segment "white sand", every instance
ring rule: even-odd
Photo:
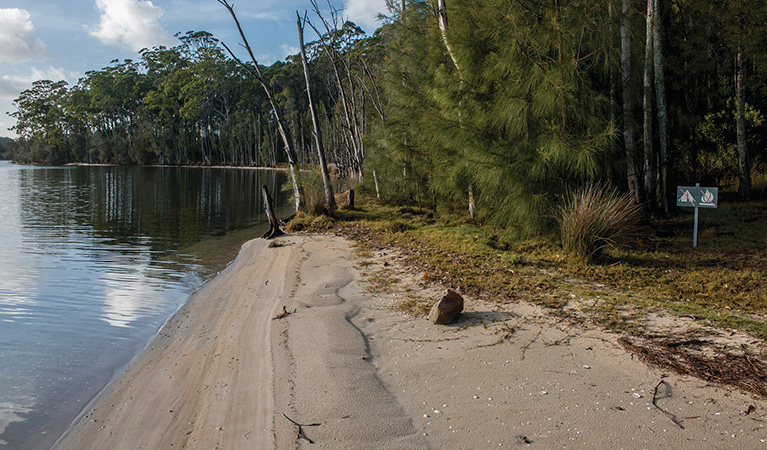
[[[653,390],[665,374],[634,359],[615,343],[616,335],[563,322],[528,304],[489,305],[467,299],[466,313],[454,326],[437,326],[422,318],[412,318],[389,308],[403,297],[417,295],[439,298],[443,290],[400,282],[370,293],[361,273],[384,269],[406,279],[409,271],[389,257],[361,264],[347,240],[330,236],[288,236],[274,241],[283,245],[271,249],[266,241],[256,240],[246,243],[235,263],[203,287],[116,382],[109,386],[57,448],[66,449],[292,449],[367,449],[390,448],[480,449],[506,447],[628,449],[655,448],[767,448],[767,403],[732,389],[709,385],[692,377],[667,376],[658,391],[657,403],[685,428],[676,425],[652,404]],[[285,319],[273,320],[284,304],[291,313]],[[286,416],[303,425],[304,439]],[[756,410],[745,414],[751,404]]]

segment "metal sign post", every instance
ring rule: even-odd
[[[697,182],[695,187],[687,186],[677,186],[676,205],[684,207],[694,207],[694,229],[693,248],[697,247],[698,236],[699,208],[717,208],[718,204],[718,189],[714,187],[701,187]]]

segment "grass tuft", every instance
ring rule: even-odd
[[[634,202],[628,194],[618,194],[615,190],[602,186],[589,184],[570,193],[555,211],[555,219],[559,223],[562,245],[565,250],[579,260],[589,260],[595,257],[607,247],[614,247],[627,238],[635,228],[640,215],[640,206]]]

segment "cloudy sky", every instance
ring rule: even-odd
[[[232,20],[225,8],[214,0],[33,0],[0,0],[0,136],[16,137],[9,129],[15,122],[6,112],[16,111],[11,101],[38,79],[65,80],[74,85],[86,71],[104,68],[114,59],[139,59],[138,50],[159,45],[173,46],[179,42],[172,36],[178,32],[207,30],[234,49],[239,42]],[[267,65],[297,52],[298,41],[295,23],[295,10],[304,11],[311,8],[309,0],[231,0],[259,62]],[[385,12],[385,0],[331,0],[333,6],[369,33],[379,25],[376,19],[379,12]],[[326,5],[328,0],[319,0],[320,5]],[[307,35],[307,41],[313,40],[313,36]]]

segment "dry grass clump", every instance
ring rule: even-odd
[[[601,186],[589,184],[568,194],[563,202],[555,211],[555,218],[559,225],[563,248],[578,259],[587,260],[596,256],[607,247],[614,247],[631,234],[640,216],[640,206],[627,194],[618,194],[616,190]]]
[[[324,186],[320,177],[314,176],[308,176],[303,181],[303,200],[306,212],[310,215],[320,215],[329,213],[329,208],[325,197]]]

